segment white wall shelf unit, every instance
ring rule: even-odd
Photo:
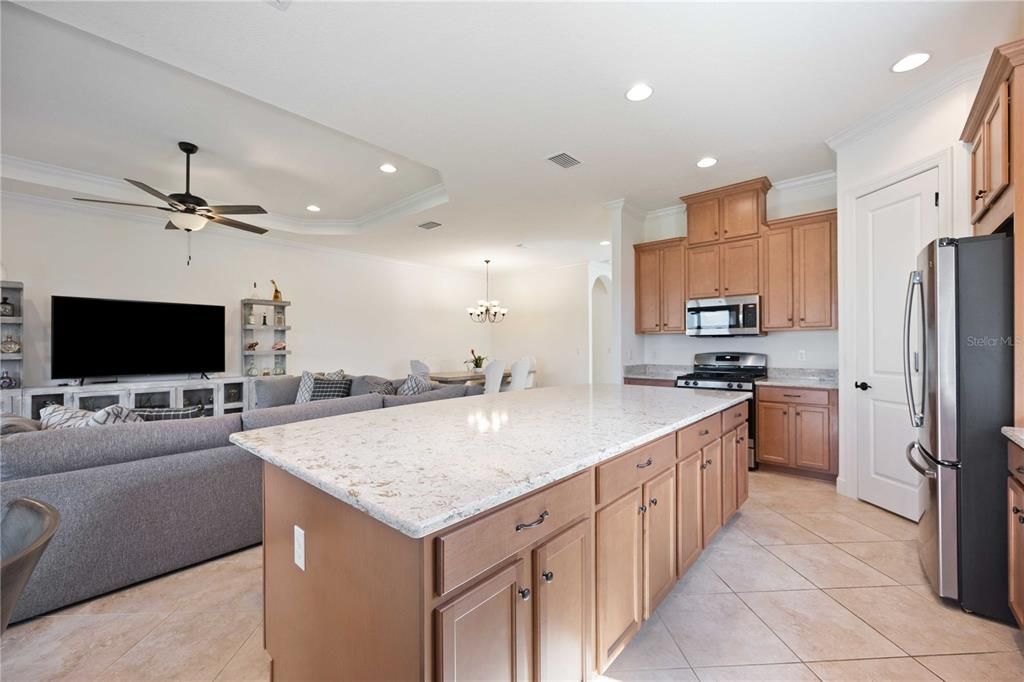
[[[4,280],[0,282],[0,294],[5,302],[13,308],[11,314],[0,316],[0,342],[6,340],[8,336],[20,344],[24,344],[23,291],[24,287],[22,282]],[[0,373],[6,372],[16,383],[13,388],[21,387],[24,375],[23,366],[23,355],[20,348],[18,352],[6,353],[0,352]],[[9,406],[6,394],[3,401],[3,408],[6,412]]]
[[[292,302],[281,300],[247,298],[241,300],[241,339],[242,371],[250,377],[287,374],[287,356],[292,352],[286,348],[282,350],[273,350],[272,346],[277,343],[287,343],[287,333],[292,327],[287,324],[286,311]],[[248,345],[256,341],[260,345],[254,350],[248,350]]]

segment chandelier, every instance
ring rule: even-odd
[[[476,307],[467,307],[466,310],[471,320],[478,323],[499,323],[504,320],[508,312],[508,308],[500,307],[499,300],[490,300],[489,291],[489,267],[490,259],[485,259],[485,293],[486,299],[478,300]]]

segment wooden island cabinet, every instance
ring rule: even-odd
[[[1011,441],[1008,445],[1007,509],[1008,517],[1007,523],[1008,555],[1008,589],[1010,609],[1019,626],[1024,629],[1024,448]]]
[[[558,481],[418,539],[408,536],[269,463],[264,464],[265,639],[275,679],[586,680],[609,667],[716,533],[746,499],[746,395],[735,398],[706,398],[727,406],[720,411]],[[304,569],[296,567],[292,539],[293,527],[306,528]],[[326,531],[337,533],[337,540],[323,540]]]

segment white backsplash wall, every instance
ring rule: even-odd
[[[226,309],[226,374],[241,374],[239,300],[250,295],[255,279],[263,295],[270,297],[272,277],[293,304],[289,310],[289,371],[343,369],[351,372],[403,376],[409,372],[409,359],[419,359],[438,369],[462,369],[470,348],[487,349],[490,344],[490,326],[472,323],[464,309],[482,295],[482,273],[447,270],[309,246],[208,228],[192,236],[192,266],[186,267],[186,234],[164,230],[162,225],[111,209],[100,212],[75,205],[3,193],[0,246],[4,278],[25,282],[25,381],[28,386],[49,384],[50,296],[54,294],[225,305]],[[169,324],[164,337],[153,340],[153,353],[174,353],[177,346],[191,342],[188,329]],[[89,329],[82,329],[81,343],[90,344]]]
[[[836,369],[838,365],[838,336],[836,331],[802,331],[798,332],[773,332],[763,336],[747,337],[690,337],[683,335],[647,335],[645,346],[645,364],[691,364],[696,353],[705,352],[731,351],[765,353],[768,357],[769,367],[787,368]]]

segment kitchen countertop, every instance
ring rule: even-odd
[[[1003,427],[1002,430],[1003,435],[1020,447],[1024,448],[1024,428],[1007,427]]]
[[[312,420],[231,434],[231,441],[270,463],[413,538],[421,538],[684,427],[750,398],[750,393],[714,391],[666,391],[652,387],[615,385],[583,385],[543,388],[429,402]]]
[[[778,368],[768,367],[768,378],[757,381],[759,386],[768,386],[827,389],[838,389],[837,370],[821,369],[787,368]],[[693,371],[693,365],[672,365],[640,364],[624,366],[624,379],[675,379],[679,376]]]
[[[758,380],[755,386],[762,387],[781,387],[804,388],[829,389],[838,389],[838,380],[826,378],[770,378]]]

